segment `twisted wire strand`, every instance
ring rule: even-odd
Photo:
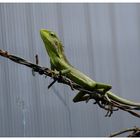
[[[106,115],[104,116],[109,117],[110,117],[114,111],[118,111],[119,109],[127,112],[136,117],[140,118],[140,114],[137,113],[132,110],[137,110],[137,108],[132,107],[127,105],[127,106],[121,104],[111,99],[111,102],[110,102],[105,98],[102,96],[90,96],[93,95],[99,95],[103,93],[100,91],[89,91],[85,89],[79,85],[75,83],[66,77],[61,75],[62,74],[57,71],[57,72],[45,67],[39,66],[37,62],[39,61],[37,60],[36,62],[37,64],[32,63],[20,57],[11,54],[6,51],[0,49],[0,55],[13,61],[19,64],[20,64],[24,65],[30,68],[35,72],[40,73],[38,74],[48,76],[54,79],[54,81],[47,87],[49,88],[56,82],[60,83],[65,84],[71,87],[72,90],[76,89],[77,90],[86,92],[87,95],[88,93],[90,98],[85,102],[87,102],[92,99],[96,100],[94,104],[96,104],[101,108],[107,111]],[[38,60],[37,54],[36,57]]]

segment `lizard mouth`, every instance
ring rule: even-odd
[[[45,29],[41,29],[40,32],[40,34],[43,40],[45,38],[45,34],[49,32]]]
[[[41,29],[40,32],[41,37],[44,43],[48,43],[48,45],[51,41],[49,39],[49,31],[45,29]]]

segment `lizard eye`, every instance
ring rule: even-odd
[[[49,34],[53,37],[56,37],[54,33],[52,32]]]

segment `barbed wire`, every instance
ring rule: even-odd
[[[116,132],[110,135],[109,137],[113,137],[118,136],[125,133],[132,132],[128,135],[126,136],[129,137],[140,137],[140,128],[139,128],[135,126],[132,128],[130,128],[122,130],[118,132]]]
[[[20,57],[11,54],[6,51],[0,49],[0,55],[13,61],[19,64],[25,65],[26,66],[30,68],[35,72],[40,73],[38,74],[48,76],[52,78],[53,78],[53,82],[47,87],[49,88],[55,83],[57,82],[60,83],[70,86],[71,89],[73,90],[77,90],[87,92],[85,93],[89,95],[88,101],[87,99],[86,103],[90,100],[92,99],[95,100],[94,104],[96,104],[101,108],[107,111],[106,115],[104,116],[109,117],[110,117],[114,111],[118,111],[119,109],[127,112],[136,117],[140,118],[140,114],[137,113],[132,110],[137,110],[137,108],[126,105],[124,105],[115,101],[112,99],[110,99],[110,103],[104,96],[99,96],[103,94],[102,93],[101,91],[94,90],[96,91],[89,91],[85,89],[79,85],[75,83],[66,77],[61,75],[61,72],[51,70],[51,69],[44,67],[38,65],[39,62],[37,54],[35,57],[36,57],[36,64],[30,62]]]

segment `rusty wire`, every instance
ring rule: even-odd
[[[127,135],[127,137],[140,137],[140,128],[139,128],[135,126],[133,128],[129,128],[122,130],[118,132],[116,132],[110,135],[109,137],[113,137],[121,135],[125,133],[132,132],[128,134],[130,135]]]
[[[65,84],[71,87],[72,90],[76,89],[77,90],[81,91],[85,91],[89,96],[88,100],[85,102],[87,102],[92,99],[96,100],[94,104],[96,104],[101,108],[107,111],[106,115],[104,116],[109,117],[110,117],[114,111],[118,111],[119,109],[127,112],[136,117],[140,118],[140,115],[132,110],[137,110],[137,108],[133,108],[133,107],[127,105],[127,106],[121,104],[111,99],[111,102],[110,102],[103,96],[98,96],[102,92],[96,91],[88,91],[79,85],[75,83],[66,77],[61,75],[61,73],[52,70],[48,68],[44,67],[38,65],[39,60],[38,59],[38,55],[34,56],[36,57],[36,64],[30,62],[22,58],[11,54],[6,51],[4,51],[0,49],[0,55],[13,61],[19,64],[25,65],[26,66],[30,68],[35,72],[40,73],[38,74],[48,76],[54,79],[54,81],[47,87],[49,88],[56,82],[60,83]]]

